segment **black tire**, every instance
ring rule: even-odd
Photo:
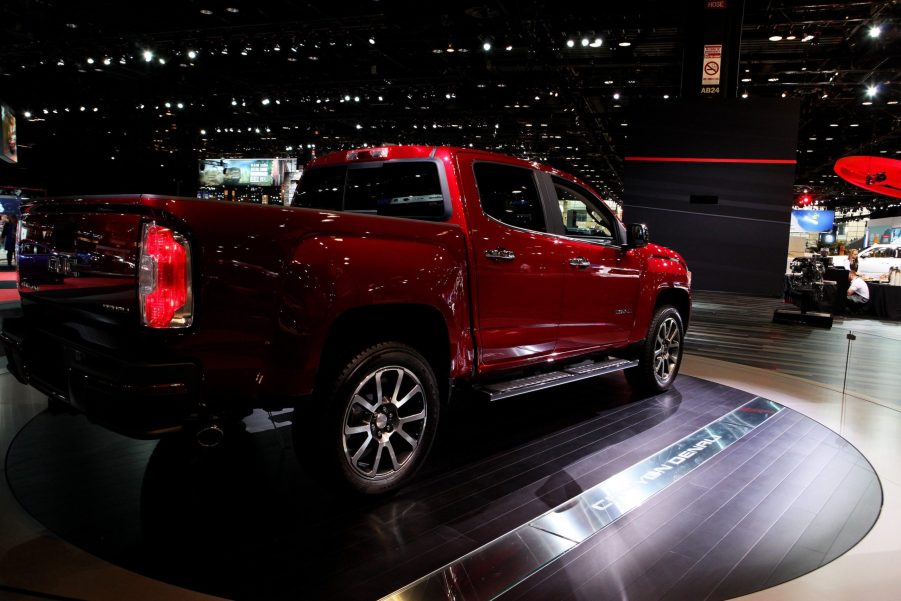
[[[326,394],[321,397],[325,403],[316,436],[311,437],[307,424],[299,416],[312,410],[308,404],[295,409],[294,427],[295,450],[302,466],[314,462],[314,473],[365,495],[377,495],[395,491],[413,477],[425,461],[434,440],[439,416],[440,394],[433,370],[424,357],[413,348],[398,342],[384,342],[370,347],[353,357],[341,371]],[[318,440],[317,449],[310,449],[311,440]]]
[[[680,314],[673,306],[665,305],[658,308],[650,324],[645,342],[639,354],[639,365],[624,371],[627,380],[636,391],[653,393],[665,391],[670,388],[678,373],[682,358],[684,330]]]

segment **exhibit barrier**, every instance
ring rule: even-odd
[[[901,347],[901,337],[850,330],[847,334],[847,355],[842,389],[843,397],[843,417],[847,406],[851,403],[867,402],[877,404],[901,413],[901,372],[898,368],[898,351]]]

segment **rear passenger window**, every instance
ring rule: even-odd
[[[546,227],[542,206],[532,171],[526,168],[490,163],[476,163],[473,167],[482,207],[486,214],[506,224],[526,229],[544,232]]]

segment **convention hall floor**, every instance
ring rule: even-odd
[[[881,482],[884,506],[874,527],[856,546],[830,563],[806,575],[743,598],[758,600],[837,600],[894,598],[901,582],[896,566],[901,564],[901,543],[895,534],[901,530],[901,416],[901,375],[896,365],[901,345],[901,323],[837,318],[831,330],[771,324],[772,310],[781,306],[776,300],[697,292],[682,373],[690,377],[681,385],[687,390],[708,380],[775,401],[824,425],[848,440],[870,461]],[[80,540],[77,527],[70,526],[63,537],[26,511],[7,483],[14,479],[18,491],[48,487],[49,473],[35,474],[24,484],[20,475],[8,473],[8,455],[17,432],[56,422],[44,412],[47,401],[38,393],[17,383],[5,370],[0,370],[0,446],[5,476],[0,481],[0,598],[14,600],[55,599],[73,600],[166,599],[194,600],[215,598],[154,580],[123,568],[129,561],[110,563],[69,542]],[[282,516],[252,513],[245,518],[262,529],[279,529]],[[456,473],[465,473],[468,464],[503,461],[500,451],[487,458],[468,457],[456,462]],[[100,515],[84,516],[85,523],[117,519],[117,504],[105,503]],[[127,499],[132,482],[113,482],[109,489],[126,488],[118,493]],[[133,453],[151,453],[153,442],[131,447]],[[103,446],[88,450],[108,457],[116,448]],[[22,438],[14,446],[23,448]],[[37,516],[36,505],[28,505]]]

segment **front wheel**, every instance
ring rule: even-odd
[[[322,455],[310,457],[305,452],[305,434],[295,418],[295,447],[304,462],[328,459],[322,467],[358,493],[381,494],[395,490],[411,479],[425,461],[435,436],[440,405],[438,388],[434,372],[424,357],[411,347],[400,343],[387,342],[370,347],[349,361],[335,382],[323,408],[326,423],[321,425]],[[299,408],[294,413],[307,413],[311,407]]]
[[[657,310],[651,322],[645,342],[640,354],[638,366],[625,370],[624,374],[631,385],[638,390],[645,392],[661,392],[670,388],[677,374],[681,363],[683,347],[683,327],[681,317],[674,307],[665,304]]]

